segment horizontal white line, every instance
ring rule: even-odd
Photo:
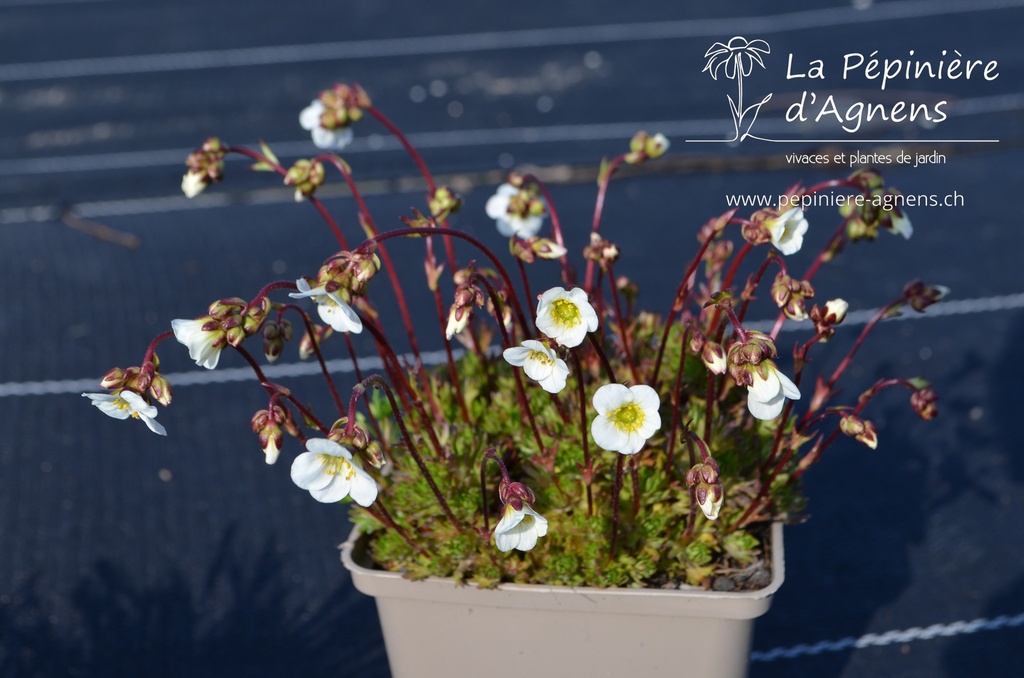
[[[1024,613],[1013,616],[1003,615],[991,619],[980,618],[969,621],[958,621],[947,624],[934,624],[925,628],[915,627],[903,630],[893,630],[879,634],[867,634],[857,638],[849,637],[812,644],[804,644],[788,647],[780,647],[765,651],[753,651],[750,658],[752,662],[769,662],[778,660],[817,655],[822,653],[906,643],[919,640],[928,640],[940,637],[948,637],[985,631],[991,631],[1024,625]]]
[[[939,302],[928,309],[925,314],[909,313],[891,320],[921,319],[945,316],[1010,310],[1024,308],[1024,292],[990,297]],[[98,389],[98,379],[74,379],[0,383],[0,398],[36,395],[55,395],[79,393]],[[171,373],[164,375],[174,387],[253,380],[253,372],[249,367],[211,370],[199,370],[182,373]],[[272,378],[310,376],[320,373],[319,365],[315,361],[270,365],[262,368],[267,376]],[[878,308],[849,312],[840,328],[866,324],[877,312]],[[353,361],[346,359],[327,360],[330,373],[349,373],[354,371]],[[428,366],[440,365],[446,361],[446,353],[441,350],[422,353],[423,363]],[[382,369],[379,356],[359,358],[360,369]],[[773,321],[764,320],[745,324],[746,328],[766,331],[772,328]],[[812,324],[788,322],[782,331],[795,331],[812,329]],[[413,359],[410,354],[401,357],[409,363]],[[456,356],[461,355],[461,348],[453,352]]]
[[[462,130],[413,132],[407,135],[411,143],[419,149],[442,149],[497,145],[616,140],[630,139],[637,130],[658,131],[671,138],[723,134],[729,122],[725,119],[693,119],[684,120],[643,121]],[[192,148],[171,149],[0,160],[0,176],[17,176],[71,172],[106,171],[152,167],[182,167]],[[1024,92],[951,101],[950,112],[958,117],[1020,110],[1024,108]],[[371,134],[357,137],[344,151],[344,156],[372,152],[405,151],[400,142],[390,135]],[[995,143],[999,140],[873,139],[803,140],[784,140],[789,143],[888,143],[892,144]],[[316,152],[310,140],[274,142],[268,145],[282,158],[300,157]],[[791,127],[780,120],[765,119],[757,129],[765,133],[786,133]],[[722,143],[720,139],[685,139],[689,142]],[[239,161],[248,159],[232,155],[229,159]]]
[[[759,35],[840,25],[880,22],[1023,7],[1023,0],[992,0],[967,4],[954,0],[935,2],[911,0],[876,4],[865,10],[843,7],[819,9],[756,17],[699,19],[610,25],[584,26],[432,36],[374,39],[301,45],[271,46],[238,49],[77,59],[0,65],[0,83],[108,75],[115,75],[359,59],[559,46],[751,34]]]

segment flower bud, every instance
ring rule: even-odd
[[[845,318],[849,307],[848,302],[840,298],[836,298],[825,303],[825,311],[822,320],[831,325],[836,325],[841,323]]]
[[[863,420],[856,416],[847,414],[842,416],[840,423],[840,429],[844,434],[854,438],[865,445],[872,449],[876,449],[878,443],[877,432],[873,423],[868,420]]]
[[[464,330],[468,325],[471,316],[472,308],[469,306],[461,306],[456,303],[451,306],[445,333],[447,339],[450,339]]]
[[[530,245],[536,256],[542,259],[558,259],[566,255],[568,251],[566,248],[547,238],[535,238],[530,238]]]
[[[364,451],[365,456],[368,462],[376,469],[380,469],[386,465],[387,461],[382,445],[379,441],[374,440],[369,443]]]
[[[686,483],[691,491],[691,499],[698,505],[709,520],[716,520],[724,499],[724,487],[719,481],[720,468],[712,456],[707,456],[704,461],[693,466],[686,474]]]
[[[334,331],[332,327],[313,324],[315,336],[311,336],[307,330],[299,344],[299,355],[300,359],[307,359],[315,353],[315,347],[318,347],[323,341],[331,336]]]
[[[429,206],[431,214],[435,219],[443,219],[452,213],[458,212],[462,205],[462,200],[453,190],[446,186],[439,186],[429,200]]]
[[[299,159],[288,170],[283,181],[287,185],[295,187],[295,201],[300,202],[314,194],[317,188],[325,182],[326,171],[322,163],[316,160]]]
[[[658,133],[647,138],[644,149],[648,157],[652,159],[660,157],[667,151],[670,146],[668,139],[662,133]]]
[[[807,281],[797,280],[785,274],[780,272],[776,277],[771,288],[771,294],[775,302],[788,318],[795,320],[805,320],[808,316],[806,309],[806,300],[812,298],[814,294],[813,286]]]
[[[752,219],[751,221],[743,223],[741,227],[741,234],[745,241],[756,246],[771,243],[772,239],[771,232],[764,221]]]
[[[124,385],[126,373],[121,368],[115,367],[106,373],[102,378],[100,382],[100,387],[107,389],[114,389],[119,388]]]
[[[519,482],[505,482],[504,480],[499,483],[498,491],[500,499],[503,505],[512,504],[516,510],[521,510],[523,502],[532,505],[535,501],[535,496],[531,489]]]
[[[265,460],[268,465],[276,463],[283,441],[283,434],[274,417],[266,410],[259,410],[253,416],[250,423],[253,432],[258,434],[260,445],[265,455]]]
[[[936,392],[929,386],[925,386],[913,392],[911,396],[911,404],[915,412],[924,420],[930,420],[935,418],[938,414],[938,397]]]
[[[165,406],[170,405],[172,398],[171,386],[165,377],[157,373],[153,378],[149,388],[150,394],[156,401]]]
[[[243,314],[242,323],[242,328],[247,336],[252,336],[257,332],[271,310],[272,305],[270,299],[265,296],[260,298],[258,302],[247,306]]]
[[[281,321],[269,320],[264,323],[262,331],[263,343],[263,352],[268,362],[273,363],[281,355],[285,343],[291,339],[292,335],[292,327],[290,322],[282,319]]]
[[[925,308],[939,301],[949,294],[949,288],[944,286],[936,285],[925,285],[920,279],[907,284],[904,290],[904,295],[911,307],[918,312],[923,312]]]
[[[727,361],[725,349],[720,344],[710,341],[706,341],[702,349],[701,356],[704,363],[708,370],[717,375],[725,374],[727,368]]]
[[[583,251],[584,257],[589,260],[598,263],[602,268],[606,268],[608,264],[614,263],[618,258],[620,253],[616,245],[604,239],[596,232],[592,232],[590,238],[590,244]]]

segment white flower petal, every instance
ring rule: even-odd
[[[592,401],[594,408],[600,415],[604,415],[616,409],[627,402],[631,402],[633,397],[630,389],[621,384],[607,384],[600,387],[594,395]]]
[[[129,418],[131,414],[130,410],[126,407],[121,407],[118,403],[118,398],[115,396],[107,396],[110,400],[104,400],[100,398],[103,394],[95,394],[83,393],[82,395],[91,399],[93,405],[106,415],[119,420],[123,420]]]
[[[774,369],[769,369],[766,377],[762,378],[759,373],[754,372],[752,385],[748,386],[750,394],[759,401],[763,402],[767,402],[777,397],[781,392],[781,383],[777,373]]]
[[[324,107],[322,102],[318,100],[313,100],[309,106],[302,110],[299,117],[299,121],[302,128],[308,131],[312,131],[320,126],[320,119],[323,113]]]
[[[799,400],[801,396],[799,389],[789,377],[777,369],[776,374],[780,382],[782,395],[793,400]]]
[[[523,342],[523,346],[513,347],[504,350],[502,354],[504,359],[512,366],[521,367],[524,365],[527,359],[534,350],[526,346],[526,342]]]
[[[543,389],[550,393],[560,393],[566,386],[569,369],[565,361],[558,359],[550,375],[544,380],[539,382]]]
[[[351,481],[340,474],[336,476],[330,476],[330,480],[327,485],[321,488],[310,488],[310,495],[317,501],[323,503],[335,503],[340,501],[348,496],[351,488]]]
[[[151,416],[139,413],[139,419],[141,419],[151,431],[159,435],[167,435],[165,427],[159,423]]]
[[[781,412],[783,408],[785,399],[780,392],[778,396],[768,401],[763,401],[756,398],[751,389],[748,389],[748,409],[755,418],[762,420],[771,420],[776,418]]]
[[[361,320],[352,308],[334,293],[321,295],[318,301],[318,312],[322,320],[329,325],[336,331],[356,334],[361,333],[363,328]]]
[[[591,433],[594,439],[596,445],[605,450],[618,452],[629,447],[629,435],[614,424],[610,419],[603,415],[598,415],[591,424]]]
[[[488,217],[496,220],[505,219],[507,216],[507,211],[510,200],[508,195],[504,195],[500,192],[494,195],[489,198],[485,206],[485,211]]]
[[[352,480],[350,491],[350,495],[355,502],[361,506],[366,507],[370,506],[375,500],[378,494],[378,488],[376,483],[370,475],[361,469],[356,468],[356,473]]]
[[[319,453],[310,451],[298,455],[293,462],[290,471],[291,478],[296,485],[302,489],[322,489],[331,482],[332,476],[326,473],[323,464],[319,458]]]

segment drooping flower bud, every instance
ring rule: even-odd
[[[938,396],[932,387],[926,383],[926,382],[911,394],[911,404],[915,412],[924,420],[930,420],[935,418],[938,414]]]
[[[865,445],[872,449],[877,449],[878,440],[876,428],[872,422],[849,414],[841,416],[840,429],[844,434],[854,438]]]
[[[725,373],[727,369],[727,359],[725,350],[718,342],[706,341],[703,346],[701,353],[702,360],[709,371],[716,375],[720,375]]]
[[[918,279],[907,284],[904,290],[904,296],[911,307],[918,312],[922,312],[928,307],[938,302],[948,295],[950,291],[948,287],[937,285],[927,285]]]

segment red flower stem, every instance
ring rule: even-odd
[[[784,260],[772,251],[768,255],[748,282],[748,287],[751,291],[755,290],[760,284],[770,264],[774,262],[779,265],[784,275],[786,272],[786,268]],[[745,317],[752,297],[743,298],[739,313],[737,315],[741,323]]]
[[[375,107],[371,106],[365,109],[366,110],[395,136],[405,149],[418,168],[426,183],[428,188],[428,192],[432,195],[437,189],[432,176],[427,166],[418,152],[400,129],[396,126]]]
[[[676,431],[681,414],[682,392],[685,363],[691,327],[687,326],[683,335],[679,362],[676,374],[675,385],[673,389],[673,412],[671,425],[669,431],[665,468],[665,472],[671,477],[675,467],[674,454],[676,439]],[[709,374],[709,380],[713,376]]]
[[[625,153],[615,158],[606,165],[606,170],[600,181],[598,189],[598,194],[595,203],[595,209],[592,221],[592,233],[596,233],[599,229],[603,213],[604,205],[609,184],[612,177],[618,166],[625,159]],[[584,289],[588,294],[593,292],[594,288],[593,282],[594,270],[594,260],[588,260],[585,277],[585,282]]]
[[[545,450],[540,433],[528,401],[519,369],[513,369],[513,375],[515,380],[520,409],[526,414],[538,448],[538,455]],[[502,335],[505,347],[510,349],[513,345],[511,339],[505,327],[499,312],[500,300],[495,289],[482,273],[474,272],[470,279],[481,283],[486,289],[494,307],[497,324]]]
[[[632,503],[633,513],[635,518],[639,517],[641,505],[640,486],[638,467],[635,459],[635,455],[630,455],[629,468],[632,484]]]
[[[393,290],[412,353],[415,357],[415,363],[422,388],[436,418],[440,418],[440,412],[428,380],[413,326],[404,291],[390,256],[386,247],[382,243],[378,249]],[[378,231],[372,216],[347,166],[334,154],[318,156],[317,160],[324,159],[331,163],[343,177],[352,195],[356,201],[361,218],[361,222],[369,237],[377,235]]]
[[[638,384],[642,383],[638,373],[630,344],[628,328],[625,323],[625,318],[622,312],[620,295],[615,282],[615,278],[611,263],[609,261],[608,266],[608,279],[616,317],[622,342],[624,354],[634,382]]]
[[[377,109],[371,106],[367,109],[391,134],[397,138],[418,168],[427,186],[428,197],[432,198],[437,190],[434,179],[429,169],[421,156],[402,131]],[[442,234],[444,244],[449,265],[453,274],[457,269],[452,242],[448,232]],[[442,231],[451,231],[446,227],[446,223],[442,223]]]
[[[440,460],[444,458],[443,448],[434,429],[434,423],[425,409],[422,402],[416,397],[406,379],[405,375],[402,371],[397,357],[387,343],[382,331],[371,323],[367,323],[363,326],[369,328],[377,342],[378,347],[384,354],[385,363],[389,360],[393,362],[391,373],[392,380],[409,390],[409,405],[418,414],[422,424],[430,439],[437,459]],[[382,379],[377,375],[369,375],[363,382],[364,384],[371,379]],[[394,408],[394,401],[388,388],[387,392]]]
[[[424,460],[417,450],[391,389],[383,378],[378,375],[370,375],[361,384],[365,387],[373,387],[383,390],[391,405],[393,413],[407,447],[408,452],[413,458],[438,502],[442,510],[458,531],[463,534],[469,533],[461,521],[455,516],[437,485]]]
[[[524,335],[528,336],[530,331],[524,314],[507,271],[496,256],[478,239],[464,232],[451,230],[448,234],[440,233],[441,229],[407,228],[403,229],[397,229],[379,234],[370,239],[378,243],[395,237],[432,237],[436,235],[446,235],[467,241],[485,255],[495,268],[509,292],[509,297]]]
[[[301,308],[293,304],[285,304],[283,308],[288,309],[294,309],[301,317],[307,332],[311,339],[310,343],[317,359],[323,376],[327,384],[336,406],[340,413],[344,415],[345,410],[333,380],[328,369],[320,347],[320,343],[316,338],[317,336],[315,328],[308,314]],[[356,359],[355,353],[351,351],[351,343],[349,346],[353,361],[357,360]]]
[[[143,367],[152,362],[156,347],[165,340],[174,336],[173,330],[167,330],[154,337],[147,348],[142,361],[142,367]]]
[[[589,446],[589,433],[587,423],[587,401],[585,391],[584,375],[583,368],[577,355],[573,351],[572,358],[576,370],[580,415],[580,427],[582,447],[584,461],[583,469],[587,500],[588,517],[593,517],[592,475],[593,469]]]
[[[445,340],[443,343],[446,354],[446,359],[449,375],[463,419],[467,424],[471,424],[471,417],[462,390],[451,346],[451,342]],[[434,295],[439,324],[442,334],[445,332],[446,322],[445,314],[439,290],[435,289]]]
[[[714,405],[715,399],[717,375],[710,372],[708,374],[706,395],[705,422],[704,437],[708,445],[711,445],[712,435],[712,425],[714,414]]]
[[[651,382],[656,384],[670,330],[677,313],[685,307],[689,286],[690,279],[717,233],[716,231],[708,236],[689,265],[675,293],[673,304],[665,318],[665,323],[652,377]]]
[[[533,296],[529,283],[527,273],[524,262],[517,257],[517,263],[520,273],[524,290],[525,297],[529,302],[537,298]],[[534,321],[534,331],[536,331],[535,327],[536,323]]]
[[[624,469],[624,455],[618,453],[617,457],[612,497],[612,532],[609,550],[609,559],[615,558],[619,525],[620,501],[620,496],[623,483]]]
[[[532,174],[527,174],[522,178],[526,181],[531,181],[537,185],[541,192],[544,198],[551,216],[552,226],[552,234],[556,243],[565,249],[565,243],[559,217],[550,194],[546,185],[538,178]],[[573,285],[575,280],[575,274],[568,259],[568,253],[559,258],[562,268],[562,278],[564,283],[568,285]]]
[[[865,326],[847,355],[833,373],[826,384],[827,388],[831,389],[848,367],[855,355],[877,323],[881,321],[887,314],[905,304],[905,298],[901,296],[878,311]]]
[[[281,176],[287,176],[287,171],[284,167],[268,158],[262,154],[244,147],[230,146],[226,148],[226,153],[236,153],[250,158],[260,163],[264,163],[272,168]],[[331,229],[335,237],[342,249],[347,249],[347,243],[337,223],[319,200],[312,196],[308,196],[310,203],[314,206]]]
[[[595,336],[598,333],[588,333],[588,337],[592,346],[597,354],[603,369],[608,377],[610,383],[617,383],[613,369],[602,347],[601,347],[599,339]]]

